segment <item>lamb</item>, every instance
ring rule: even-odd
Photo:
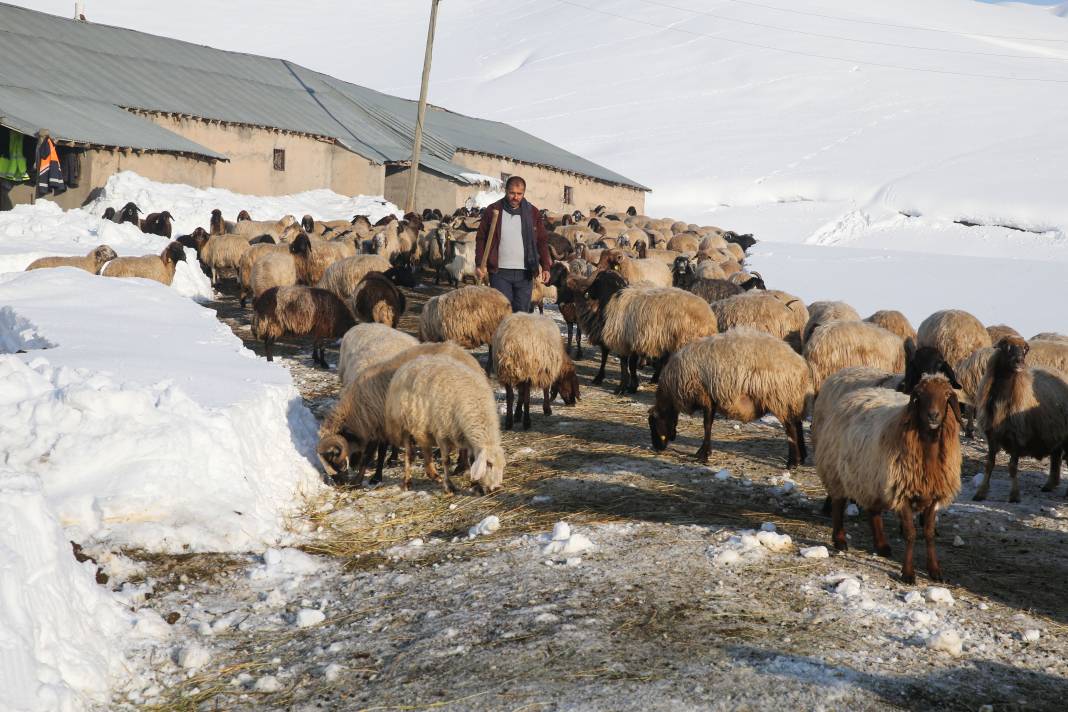
[[[521,413],[524,430],[531,427],[529,407],[531,388],[541,388],[543,395],[543,414],[552,415],[551,404],[558,392],[566,405],[574,405],[579,397],[579,384],[574,365],[565,351],[557,325],[551,318],[532,314],[515,313],[504,318],[495,332],[492,343],[493,366],[499,382],[505,386],[507,406],[505,428],[511,430]],[[513,416],[514,387],[518,387],[519,396]]]
[[[876,552],[879,556],[891,557],[891,550],[883,530],[882,513],[886,508],[894,511],[902,522],[906,546],[901,578],[908,584],[915,583],[913,552],[916,535],[914,512],[922,511],[927,553],[927,570],[931,581],[942,581],[942,574],[935,551],[935,526],[937,510],[953,502],[960,488],[961,453],[959,439],[960,412],[957,398],[948,380],[942,375],[924,376],[910,395],[879,388],[862,388],[845,395],[822,424],[816,454],[816,471],[832,500],[833,544],[840,551],[848,548],[844,523],[845,504],[849,498],[868,510]]]
[[[116,259],[117,254],[109,245],[102,244],[92,250],[84,257],[68,256],[49,256],[36,259],[26,267],[24,271],[65,266],[74,267],[95,274],[99,274],[102,267],[110,261]]]
[[[800,322],[800,314],[792,311],[790,303],[786,303],[772,293],[763,291],[752,291],[714,301],[710,305],[715,314],[720,332],[741,326],[748,326],[768,333],[789,343],[796,351],[800,352],[800,332],[805,322]],[[804,308],[798,300],[797,305]],[[807,321],[807,311],[804,319]]]
[[[991,340],[991,344],[996,344],[1003,336],[1012,336],[1021,337],[1020,333],[1011,327],[1003,324],[987,326],[986,328]]]
[[[159,235],[169,239],[172,235],[172,224],[173,216],[167,211],[149,214],[145,219],[140,221],[140,228],[142,233]]]
[[[671,357],[664,369],[656,393],[654,406],[649,410],[649,423],[653,448],[662,452],[675,437],[679,412],[690,414],[699,409],[704,413],[704,438],[696,458],[707,463],[711,448],[711,428],[716,411],[729,419],[748,423],[771,412],[783,424],[788,440],[787,467],[793,468],[804,462],[807,456],[802,425],[807,400],[813,395],[813,389],[808,364],[782,340],[760,331],[742,327],[728,332],[699,339],[683,347]]]
[[[853,307],[844,302],[838,301],[818,301],[808,305],[809,318],[802,332],[802,344],[807,343],[815,330],[824,324],[833,321],[860,321],[860,316]]]
[[[370,322],[357,325],[347,331],[343,337],[340,345],[337,371],[342,387],[354,380],[361,372],[373,364],[385,361],[404,350],[419,343],[415,337],[382,324]]]
[[[236,222],[227,221],[223,218],[221,210],[217,208],[212,210],[210,215],[209,226],[210,235],[214,236],[235,232],[235,228]],[[241,220],[239,216],[238,221]]]
[[[916,331],[912,326],[908,319],[899,311],[893,310],[880,310],[875,312],[864,320],[898,335],[907,343],[911,341],[914,345],[916,340]]]
[[[186,258],[183,246],[177,242],[170,242],[158,256],[148,255],[137,257],[117,257],[106,264],[101,273],[105,276],[122,278],[137,277],[153,280],[169,286],[172,282],[175,274],[177,262],[185,262]]]
[[[599,342],[602,347],[602,368],[598,375],[602,381],[607,352],[616,353],[620,359],[621,378],[616,393],[636,392],[638,388],[637,364],[639,357],[659,360],[652,382],[656,383],[663,364],[670,355],[687,343],[718,332],[716,318],[708,303],[697,296],[676,288],[620,287],[617,279],[610,272],[597,275],[586,294],[598,302],[598,311],[603,322]]]
[[[905,370],[906,356],[904,344],[898,336],[878,326],[857,320],[853,321],[832,321],[817,329],[804,346],[803,355],[812,368],[815,391],[819,394],[822,383],[829,376],[842,368],[865,365],[893,372]]]
[[[996,346],[980,386],[977,398],[978,425],[982,429],[988,445],[984,479],[973,499],[980,502],[987,497],[996,456],[1002,448],[1010,454],[1009,473],[1012,481],[1009,502],[1020,502],[1018,475],[1018,462],[1021,455],[1040,459],[1050,457],[1049,476],[1041,491],[1054,491],[1059,484],[1061,458],[1068,443],[1068,385],[1065,374],[1054,370],[1027,366],[1025,361],[1031,347],[1021,337],[1008,336],[1001,339]]]
[[[378,255],[359,255],[339,260],[330,265],[315,286],[329,290],[343,300],[351,299],[357,287],[366,274],[373,272],[385,272],[391,268],[389,261]]]
[[[990,336],[980,321],[969,313],[959,310],[944,310],[936,312],[923,321],[917,331],[917,346],[930,346],[939,350],[947,362],[955,368],[969,355],[979,348],[992,346]]]
[[[506,458],[501,445],[499,423],[494,395],[489,383],[481,373],[446,356],[421,356],[400,367],[393,376],[387,393],[385,416],[385,431],[391,443],[404,449],[404,489],[410,489],[414,445],[418,445],[423,455],[428,477],[438,479],[433,460],[434,447],[440,447],[444,468],[440,478],[446,492],[455,491],[448,475],[449,460],[452,451],[465,450],[475,458],[470,470],[470,481],[484,493],[500,488]]]
[[[312,249],[310,241],[302,232],[295,241],[289,245],[287,251],[269,251],[252,265],[250,284],[254,300],[272,287],[287,287],[299,284],[308,285],[313,283],[310,278]]]
[[[351,301],[352,311],[361,322],[376,322],[396,328],[406,308],[406,299],[385,273],[373,271],[366,274],[358,285]]]
[[[456,290],[432,297],[424,304],[419,323],[419,338],[423,341],[438,342],[452,340],[465,349],[473,349],[492,342],[493,335],[500,323],[512,310],[507,298],[495,289],[485,286],[466,286]]]
[[[329,369],[325,354],[324,340],[342,337],[355,323],[352,313],[346,305],[331,292],[317,288],[300,286],[270,287],[257,296],[253,303],[252,329],[255,339],[263,339],[267,361],[273,361],[272,348],[274,341],[284,335],[311,337],[313,363]]]
[[[476,359],[451,342],[436,344],[417,344],[413,338],[412,343],[382,359],[359,370],[348,382],[344,382],[338,402],[323,422],[319,432],[318,455],[326,474],[338,479],[355,463],[358,469],[354,484],[358,486],[362,483],[368,461],[377,448],[377,465],[370,484],[380,484],[388,443],[385,431],[386,398],[391,380],[399,367],[421,356],[434,355],[446,356],[476,371],[480,369]],[[345,339],[360,326],[346,333]]]

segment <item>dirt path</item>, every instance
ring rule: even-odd
[[[822,491],[810,465],[784,479],[785,437],[775,421],[741,425],[717,420],[709,466],[694,463],[701,422],[683,418],[677,443],[661,456],[650,451],[646,419],[652,387],[626,399],[587,385],[594,365],[587,350],[582,401],[547,418],[534,406],[532,431],[505,433],[508,487],[495,497],[442,497],[436,485],[417,478],[414,493],[400,492],[396,468],[387,471],[384,488],[341,492],[309,508],[316,543],[306,549],[326,557],[316,571],[271,573],[256,556],[212,567],[210,557],[154,564],[156,610],[181,612],[180,634],[212,647],[212,670],[170,687],[162,696],[169,709],[641,709],[980,709],[1058,709],[1068,688],[1067,647],[1068,509],[1061,494],[1041,494],[1041,465],[1026,462],[1022,505],[1008,505],[1003,463],[988,503],[972,503],[970,475],[980,470],[981,443],[966,443],[965,485],[959,502],[941,516],[938,542],[953,604],[927,600],[928,581],[905,587],[897,577],[900,561],[871,557],[867,523],[859,515],[850,519],[851,552],[822,559],[801,558],[797,548],[829,543],[829,525],[820,512]],[[320,418],[337,394],[336,374],[312,368],[307,348],[278,348],[312,411]],[[570,554],[546,554],[538,537],[563,519],[592,541],[595,548]],[[228,296],[212,306],[246,343],[251,337],[245,312]],[[737,535],[769,523],[793,540],[780,552]],[[960,658],[927,646],[945,629],[964,640]],[[500,530],[469,540],[466,530],[491,513],[500,517]],[[433,288],[408,293],[413,308],[401,326],[412,331],[419,307]],[[323,621],[300,628],[302,610],[323,612]],[[902,544],[890,516],[891,543],[899,557]],[[228,623],[204,637],[204,623]]]

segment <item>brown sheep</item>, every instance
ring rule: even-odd
[[[177,262],[184,262],[186,259],[183,246],[177,242],[170,242],[158,256],[148,255],[137,257],[118,257],[109,262],[102,271],[103,276],[124,278],[137,277],[153,280],[169,286],[172,282],[175,274]]]
[[[916,335],[916,331],[906,317],[900,311],[892,310],[880,310],[867,317],[864,321],[874,324],[896,334],[903,339],[906,343],[910,341],[915,345]]]
[[[936,312],[923,321],[917,331],[917,346],[929,346],[937,349],[954,369],[968,356],[978,349],[991,346],[990,336],[986,329],[976,317],[962,310],[945,310]]]
[[[419,323],[419,336],[421,341],[438,342],[450,340],[467,349],[473,349],[492,342],[493,335],[500,323],[512,310],[507,298],[497,290],[486,286],[466,286],[446,293],[432,297],[424,304]],[[492,364],[487,361],[487,372]]]
[[[165,237],[169,239],[172,235],[172,216],[167,210],[162,212],[150,214],[140,222],[140,228],[143,233],[148,234],[153,234]]]
[[[77,268],[98,275],[103,266],[108,262],[115,259],[117,255],[114,250],[107,245],[100,245],[92,250],[84,257],[49,256],[36,259],[26,267],[26,271],[38,269],[67,266]]]
[[[268,361],[273,361],[272,347],[275,340],[284,335],[311,336],[313,362],[328,369],[323,340],[341,338],[356,322],[346,305],[332,293],[318,288],[299,286],[271,287],[258,296],[253,303],[252,325],[254,337],[264,341],[265,354]]]
[[[1020,457],[1050,458],[1049,476],[1042,490],[1053,491],[1059,483],[1061,458],[1068,443],[1068,383],[1061,372],[1026,366],[1026,360],[1030,347],[1021,337],[1009,336],[1001,339],[995,347],[979,389],[977,400],[978,425],[982,429],[988,444],[984,479],[973,498],[979,502],[987,497],[996,457],[1001,448],[1010,454],[1009,472],[1012,481],[1009,502],[1019,502],[1018,462]]]
[[[387,325],[396,328],[406,308],[406,298],[386,275],[378,271],[373,271],[366,274],[357,286],[351,301],[352,311],[361,322],[373,322]]]
[[[805,345],[803,355],[812,367],[815,390],[818,394],[824,380],[840,369],[855,366],[868,366],[895,373],[905,371],[906,357],[904,343],[897,335],[872,324],[858,320],[854,321],[832,321],[817,329]]]
[[[1011,327],[1003,324],[987,326],[986,328],[991,340],[991,344],[996,344],[1003,336],[1012,336],[1021,337],[1022,335],[1017,331]]]
[[[860,316],[853,307],[842,301],[817,301],[808,305],[809,318],[802,331],[802,345],[806,344],[815,330],[824,324],[833,321],[860,321]]]

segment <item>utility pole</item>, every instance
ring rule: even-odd
[[[439,0],[431,0],[431,10],[421,82],[420,98],[418,105],[418,112],[413,144],[413,150],[410,169],[408,190],[405,206],[405,212],[413,212],[415,208],[415,202],[424,120],[427,98],[437,11]]]

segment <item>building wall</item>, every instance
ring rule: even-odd
[[[590,209],[603,204],[611,211],[622,211],[633,205],[640,215],[644,213],[645,191],[627,187],[607,184],[577,175],[533,165],[466,151],[457,151],[452,161],[488,176],[499,177],[503,173],[522,176],[527,182],[526,198],[539,208],[560,212],[578,209],[588,213]],[[571,186],[573,190],[573,201],[570,206],[563,203],[564,186]]]
[[[333,143],[307,136],[241,125],[213,123],[198,119],[150,114],[146,117],[164,128],[227,156],[230,162],[219,162],[216,167],[214,186],[253,195],[282,195],[322,188],[328,188],[345,195],[381,195],[383,187],[383,168]],[[274,149],[285,150],[285,170],[275,170],[273,166]]]
[[[421,170],[418,177],[416,193],[416,210],[421,211],[426,208],[438,208],[445,212],[450,212],[463,202],[464,197],[460,199],[458,189],[464,187],[437,174]],[[406,201],[410,169],[406,167],[391,167],[386,171],[384,193],[384,197],[403,209]]]
[[[70,188],[62,194],[46,196],[40,199],[54,202],[65,210],[80,207],[95,198],[110,176],[122,170],[130,170],[152,180],[163,182],[184,183],[199,187],[210,187],[213,183],[214,165],[211,161],[164,153],[140,153],[88,149],[82,153],[81,178],[78,188]],[[8,209],[14,205],[32,203],[33,185],[16,185],[9,194],[5,194],[0,209]]]

